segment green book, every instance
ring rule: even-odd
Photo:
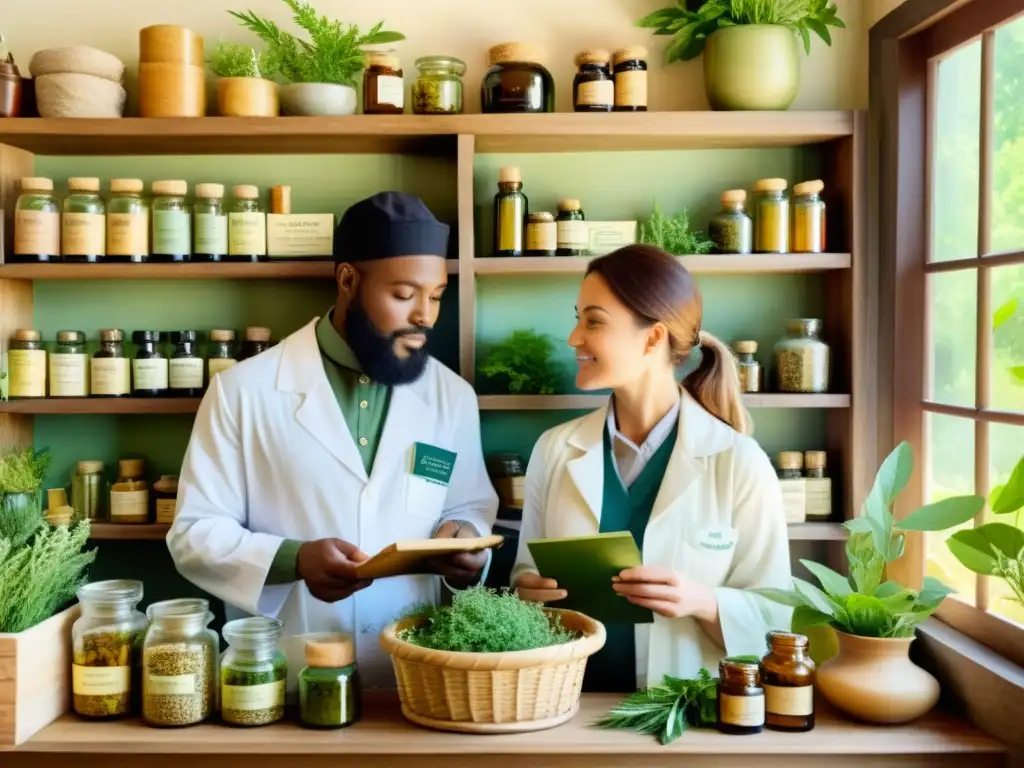
[[[612,587],[612,578],[625,569],[642,565],[641,554],[630,531],[621,531],[574,538],[536,540],[527,543],[540,575],[557,581],[559,588],[567,590],[567,599],[551,604],[551,607],[571,609],[585,614],[604,623],[651,623],[654,617],[650,610],[635,605],[616,593]]]

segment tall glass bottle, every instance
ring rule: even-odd
[[[761,661],[759,670],[760,680],[765,692],[765,724],[769,729],[799,732],[808,731],[814,728],[814,687],[816,667],[808,652],[808,638],[803,635],[787,632],[772,631],[766,635],[770,651]]]
[[[524,230],[528,213],[528,200],[522,189],[523,183],[519,167],[502,167],[499,172],[498,191],[494,199],[494,255],[499,257],[512,256],[522,256],[524,249]]]

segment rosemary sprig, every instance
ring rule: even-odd
[[[657,734],[661,744],[668,744],[681,736],[688,727],[700,727],[714,725],[717,721],[717,680],[705,669],[700,669],[697,678],[688,680],[665,676],[661,684],[639,691],[624,699],[594,725],[598,727],[624,729],[643,734]]]

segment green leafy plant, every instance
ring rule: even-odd
[[[14,493],[36,491],[42,488],[50,463],[51,458],[48,449],[41,449],[35,452],[30,446],[11,451],[0,457],[0,493]]]
[[[933,577],[925,578],[921,591],[907,588],[893,581],[883,581],[885,565],[904,555],[907,532],[942,531],[969,521],[984,507],[985,499],[977,495],[954,496],[923,506],[896,523],[890,510],[896,498],[906,485],[913,471],[913,456],[909,443],[903,442],[884,460],[859,516],[843,524],[851,532],[846,546],[850,575],[846,577],[823,565],[807,560],[800,560],[821,584],[820,588],[802,579],[794,578],[794,591],[764,588],[753,591],[771,600],[793,607],[792,630],[802,631],[811,626],[827,624],[842,632],[865,637],[886,638],[912,637],[917,626],[931,615],[952,590]]]
[[[47,449],[35,451],[30,447],[12,450],[0,457],[0,540],[6,540],[14,549],[22,546],[42,523],[41,498],[40,493],[50,461],[50,455]]]
[[[709,252],[714,244],[703,232],[691,230],[689,213],[684,209],[673,215],[666,215],[655,201],[650,218],[641,223],[639,231],[639,243],[657,246],[670,253],[677,255],[704,254]]]
[[[721,29],[738,25],[777,25],[789,28],[801,36],[806,54],[810,54],[811,34],[816,34],[830,47],[832,40],[828,27],[845,28],[844,22],[838,18],[836,4],[827,0],[676,0],[676,5],[654,11],[637,22],[640,27],[653,28],[656,35],[672,35],[674,39],[667,51],[668,63],[696,58],[702,51],[707,37]]]
[[[669,744],[683,734],[688,727],[711,726],[717,724],[717,680],[705,669],[701,669],[696,679],[689,680],[665,676],[661,684],[637,692],[624,699],[595,724],[599,727],[623,729],[643,734],[657,734],[661,744]]]
[[[529,650],[565,643],[576,639],[577,635],[563,627],[557,617],[547,614],[539,603],[525,601],[506,589],[500,592],[483,587],[474,587],[456,593],[450,606],[419,606],[406,613],[406,617],[420,617],[425,620],[421,625],[404,630],[400,638],[426,648],[456,652],[496,653]]]
[[[487,377],[507,382],[508,392],[512,394],[556,394],[559,382],[559,373],[552,361],[554,349],[552,342],[546,335],[536,333],[530,330],[516,330],[503,341],[493,347],[480,367],[480,372]]]
[[[268,62],[289,83],[330,83],[355,87],[357,77],[364,68],[364,46],[394,42],[406,39],[403,34],[383,29],[383,22],[379,22],[364,34],[355,24],[348,25],[319,14],[311,4],[297,0],[282,0],[292,12],[294,22],[309,35],[307,41],[281,29],[275,22],[260,16],[251,11],[229,11],[241,24],[259,37],[267,47]]]
[[[222,41],[217,44],[209,59],[210,68],[216,76],[223,78],[236,77],[272,79],[276,73],[270,56],[251,47],[236,43]]]

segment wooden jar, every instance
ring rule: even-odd
[[[140,29],[139,101],[140,117],[203,117],[206,105],[203,39],[199,34],[185,28],[172,25],[155,25]]]
[[[249,77],[226,77],[218,79],[217,90],[218,113],[223,116],[250,117],[273,117],[279,114],[278,86],[275,82],[261,78]]]

